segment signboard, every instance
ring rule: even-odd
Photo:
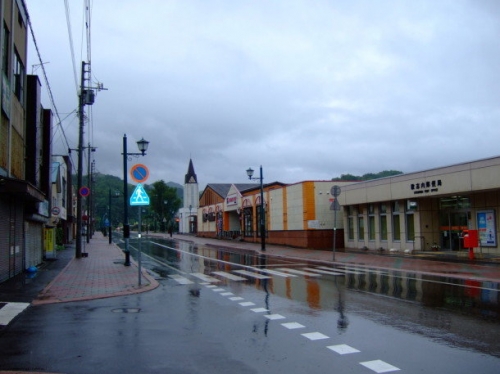
[[[497,247],[497,242],[496,238],[497,236],[495,220],[495,210],[488,210],[486,211],[477,211],[477,224],[479,235],[479,241],[481,246],[488,247]]]
[[[138,183],[142,183],[146,181],[148,179],[149,175],[149,170],[145,165],[141,164],[137,164],[131,167],[130,173],[131,177],[134,181]]]
[[[60,214],[60,208],[58,207],[53,207],[51,211],[52,215],[57,216]]]
[[[142,184],[138,184],[135,189],[131,197],[130,198],[130,205],[133,206],[139,206],[150,205],[150,199],[143,187]]]
[[[84,186],[82,186],[79,190],[80,196],[85,197],[87,197],[90,193],[90,189],[88,187]]]

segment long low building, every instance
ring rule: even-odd
[[[336,248],[344,248],[344,242],[342,212],[332,210],[333,198],[330,191],[334,185],[344,186],[353,182],[313,181],[306,181],[288,185],[278,182],[263,185],[265,220],[265,240],[269,243],[311,249],[333,249],[333,229],[336,229],[335,242]],[[261,220],[261,197],[260,184],[208,184],[201,196],[198,212],[198,236],[228,238],[256,242],[261,242],[260,224]]]
[[[500,156],[475,161],[353,184],[344,187],[338,199],[343,208],[345,244],[347,248],[364,248],[370,250],[383,250],[456,251],[464,248],[463,238],[464,230],[477,230],[479,238],[477,252],[499,254],[498,241],[498,224],[496,213],[500,208]]]

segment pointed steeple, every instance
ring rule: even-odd
[[[193,183],[197,183],[197,178],[192,161],[192,159],[190,159],[187,173],[185,176],[185,184]]]

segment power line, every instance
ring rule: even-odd
[[[72,39],[71,24],[69,6],[68,2],[69,1],[65,0],[65,4],[66,20],[68,30],[68,34],[70,45],[70,49],[72,60],[75,88],[78,95],[78,78],[77,74],[75,57],[74,52],[73,37]]]

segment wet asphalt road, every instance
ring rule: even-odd
[[[482,290],[480,295],[470,295],[463,285],[448,284],[450,280],[424,279],[416,274],[362,272],[354,269],[343,269],[342,275],[332,275],[314,264],[284,263],[266,260],[265,267],[291,276],[270,275],[268,279],[255,279],[237,270],[249,271],[263,261],[247,254],[232,253],[156,240],[154,245],[143,244],[142,265],[159,274],[160,287],[148,293],[106,299],[31,307],[0,334],[0,370],[46,371],[64,373],[366,373],[397,371],[411,373],[497,373],[500,361],[498,297],[498,284]],[[304,276],[292,272],[316,269],[321,276]],[[245,280],[227,279],[227,273]],[[207,275],[218,281],[199,279],[203,275]],[[476,306],[477,300],[486,300]]]

